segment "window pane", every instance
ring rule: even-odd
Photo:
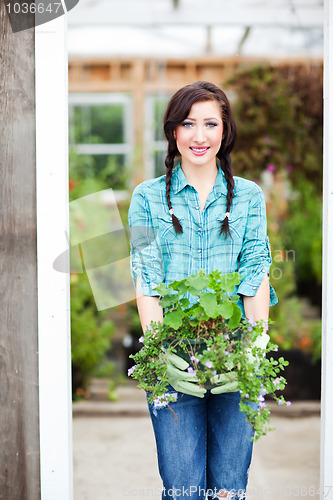
[[[163,121],[164,115],[168,101],[167,97],[161,98],[163,97],[159,97],[154,100],[154,140],[157,141],[161,140],[165,140],[164,132],[163,127]]]
[[[124,133],[124,106],[121,104],[115,104],[111,105],[73,105],[70,115],[71,124],[70,128],[71,132],[71,143],[78,144],[120,144],[125,142]]]
[[[126,180],[127,180],[125,155],[87,155],[75,154],[70,164],[70,174],[72,178],[82,179],[95,178],[104,184],[106,188],[119,189],[117,190],[126,189]]]
[[[164,161],[165,163],[166,152],[164,151],[154,151],[154,156],[155,176],[157,177],[166,174],[166,167]]]

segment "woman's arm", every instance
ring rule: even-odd
[[[143,332],[146,331],[151,321],[158,322],[163,322],[163,308],[159,304],[160,298],[157,296],[148,296],[143,294],[140,289],[140,278],[138,275],[136,285],[136,294],[137,306],[142,328]]]
[[[253,182],[248,211],[245,231],[242,244],[242,248],[239,257],[239,265],[238,272],[243,278],[238,288],[237,293],[245,297],[246,302],[251,302],[250,297],[256,297],[253,306],[249,306],[250,310],[246,316],[250,319],[249,314],[257,314],[257,309],[259,304],[259,309],[264,308],[263,313],[266,317],[268,314],[268,309],[264,307],[266,295],[259,294],[257,293],[264,277],[269,274],[269,270],[272,262],[269,240],[267,234],[267,226],[266,207],[264,194],[261,188]],[[270,307],[277,303],[277,298],[274,290],[270,284]]]
[[[269,314],[270,291],[269,280],[268,275],[266,274],[259,287],[255,296],[243,296],[243,301],[246,318],[251,319],[255,321],[260,320],[268,320]]]

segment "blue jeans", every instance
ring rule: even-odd
[[[248,479],[248,473],[251,461],[253,443],[250,439],[254,434],[251,425],[246,421],[244,413],[239,411],[240,394],[236,392],[217,395],[213,395],[208,390],[203,399],[178,392],[169,385],[168,392],[175,395],[177,401],[169,404],[173,411],[169,409],[167,405],[162,403],[148,403],[149,410],[152,421],[156,442],[159,470],[163,483],[163,499],[181,500],[189,498],[193,500],[201,500],[220,497],[216,495],[221,491],[229,493],[225,498],[240,499],[245,498],[245,492]]]

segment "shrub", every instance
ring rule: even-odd
[[[106,318],[106,312],[97,310],[92,294],[89,282],[86,274],[71,274],[71,336],[72,358],[72,375],[73,397],[77,398],[78,392],[82,394],[88,387],[89,382],[99,366],[105,358],[105,354],[110,347],[110,342],[114,332],[114,324]]]

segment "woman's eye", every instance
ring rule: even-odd
[[[193,125],[191,122],[184,122],[183,121],[182,126],[186,127],[189,127]]]
[[[211,128],[214,127],[218,126],[217,125],[216,123],[212,122],[208,122],[206,125]]]

